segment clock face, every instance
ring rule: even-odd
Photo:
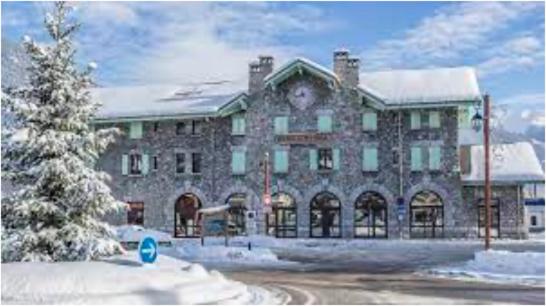
[[[303,84],[299,84],[290,89],[288,94],[288,98],[290,102],[298,109],[303,110],[313,103],[314,99],[314,92],[310,87]]]

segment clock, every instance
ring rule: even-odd
[[[297,84],[289,90],[288,95],[288,99],[292,105],[301,110],[303,110],[314,102],[314,92],[311,87],[304,84]]]

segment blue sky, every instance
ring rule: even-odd
[[[77,38],[80,62],[94,61],[98,63],[96,78],[99,84],[106,86],[159,83],[175,84],[199,80],[230,79],[243,86],[246,82],[247,64],[259,54],[272,54],[277,66],[294,56],[304,56],[331,68],[332,50],[341,47],[347,48],[362,61],[362,71],[468,65],[476,68],[482,91],[490,93],[497,105],[505,105],[504,125],[511,130],[521,131],[529,121],[544,121],[544,5],[540,3],[489,2],[485,3],[441,2],[254,2],[221,3],[130,2],[79,2],[73,15],[84,24]],[[18,42],[25,33],[40,41],[45,39],[41,24],[43,12],[49,8],[49,3],[17,2],[2,2],[2,37]]]

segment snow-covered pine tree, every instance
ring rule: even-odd
[[[79,71],[74,59],[75,51],[71,37],[80,26],[66,19],[70,9],[64,2],[55,3],[54,13],[46,15],[44,23],[52,40],[51,44],[41,45],[25,37],[24,46],[31,60],[29,71],[29,85],[10,90],[2,96],[2,102],[13,118],[11,126],[3,130],[2,149],[2,177],[15,185],[18,190],[2,199],[2,261],[64,261],[87,260],[122,252],[122,248],[114,238],[114,231],[101,219],[105,214],[124,208],[125,204],[116,200],[106,184],[110,177],[105,173],[94,169],[97,158],[113,140],[118,131],[114,129],[105,129],[94,132],[89,124],[98,106],[90,99],[89,88],[92,84],[90,74],[96,64],[91,64],[83,71]]]

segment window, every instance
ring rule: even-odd
[[[130,125],[130,129],[129,133],[130,139],[138,139],[142,138],[143,130],[142,122],[131,122]]]
[[[153,170],[158,170],[158,156],[153,156],[152,161],[153,164],[152,167]]]
[[[318,170],[332,170],[333,168],[333,153],[332,149],[328,148],[320,148],[322,149],[318,149]]]
[[[286,116],[279,116],[274,118],[274,131],[275,135],[284,135],[288,134],[288,117]]]
[[[193,194],[189,193],[185,193],[179,198],[175,204],[175,222],[174,237],[198,237],[200,234],[200,216],[198,211],[201,207],[201,202],[199,198]]]
[[[274,150],[274,172],[277,173],[287,173],[288,171],[288,151],[285,149]]]
[[[341,205],[339,199],[334,194],[327,192],[323,192],[318,194],[312,199],[310,207],[310,231],[311,237],[341,237]]]
[[[245,118],[241,115],[233,115],[232,118],[232,135],[245,135]]]
[[[228,212],[229,216],[228,229],[233,235],[246,235],[246,226],[247,198],[246,194],[242,193],[236,193],[231,195],[227,198],[226,202],[229,206]]]
[[[537,226],[537,218],[534,214],[533,216],[531,216],[530,220],[531,226]]]
[[[318,132],[321,133],[328,133],[332,132],[332,120],[331,115],[319,115],[318,118]]]
[[[432,128],[439,128],[440,126],[440,113],[437,111],[431,111],[429,114],[429,127]]]
[[[432,170],[440,170],[441,166],[441,148],[438,146],[432,146],[434,147],[429,147],[429,169]]]
[[[377,114],[376,112],[366,111],[362,116],[363,125],[362,126],[364,131],[373,131],[377,130]]]
[[[185,129],[186,125],[185,122],[177,122],[176,125],[176,135],[183,135],[185,133]]]
[[[411,147],[411,171],[422,171],[422,148],[420,147]]]
[[[363,149],[363,171],[377,171],[378,169],[378,163],[377,148],[368,147]]]
[[[387,225],[388,221],[387,214],[387,203],[383,196],[375,192],[365,192],[358,197],[355,203],[354,226],[354,235],[358,238],[387,238]]]
[[[198,135],[202,133],[202,123],[200,121],[192,120],[192,127],[191,134],[194,135]]]
[[[154,122],[153,125],[153,130],[154,132],[158,132],[159,128],[159,122]]]
[[[129,168],[131,176],[132,175],[138,175],[142,174],[142,155],[137,153],[134,153],[129,155],[129,159],[130,163]]]
[[[191,154],[192,158],[192,172],[195,173],[201,173],[201,153],[193,153]]]
[[[425,190],[426,191],[421,191],[414,195],[414,196],[410,202],[410,238],[434,238],[443,236],[443,219],[444,217],[443,202],[439,195],[431,191]]]
[[[490,229],[491,237],[500,238],[500,209],[499,211],[500,203],[500,198],[492,198],[490,202],[491,220]],[[486,219],[485,221],[486,216],[485,211],[485,203],[483,198],[478,199],[478,230],[479,228],[478,237],[485,237],[485,228]]]
[[[246,165],[245,151],[243,150],[234,150],[232,153],[232,173],[235,174],[244,174],[245,172],[245,163]]]
[[[176,166],[176,173],[185,173],[185,153],[177,153],[175,154]]]
[[[471,115],[470,117],[471,111],[471,107],[467,106],[460,106],[458,109],[458,127],[461,128],[471,128]]]
[[[420,112],[416,111],[412,111],[411,114],[411,128],[412,130],[421,128],[421,116]]]
[[[127,224],[134,225],[144,225],[144,203],[142,202],[128,202],[129,208],[129,209],[127,213]]]
[[[267,215],[266,221],[267,223],[267,234],[280,238],[290,238],[297,237],[297,211],[294,198],[290,195],[286,193],[277,193],[272,196],[272,213]]]

